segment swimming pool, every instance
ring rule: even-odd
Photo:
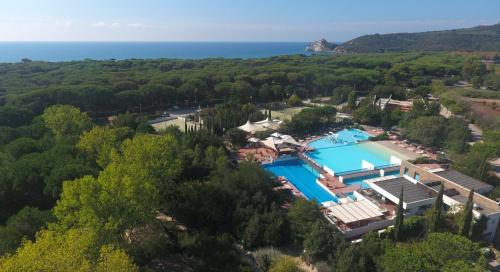
[[[308,144],[308,145],[317,149],[322,148],[327,148],[331,147],[342,146],[350,144],[354,144],[359,142],[368,140],[368,139],[373,136],[361,130],[357,129],[344,129],[332,135],[326,136],[318,140],[312,142]]]
[[[337,174],[362,170],[362,161],[364,160],[372,164],[376,167],[390,165],[390,160],[391,154],[374,143],[368,142],[357,142],[366,140],[372,136],[362,131],[355,129],[351,129],[338,132],[336,137],[331,136],[327,136],[307,144],[316,150],[306,153],[309,157],[321,165],[326,166]]]
[[[271,172],[277,176],[284,176],[288,180],[310,200],[315,200],[319,203],[330,201],[338,202],[338,199],[324,189],[316,183],[316,179],[319,177],[319,173],[299,158],[295,158],[275,162],[271,164],[262,165],[264,169]]]

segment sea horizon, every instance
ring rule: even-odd
[[[66,61],[77,61],[89,59],[94,60],[109,60],[114,59],[118,60],[135,59],[200,59],[213,58],[244,59],[261,58],[284,55],[311,54],[304,49],[311,42],[249,41],[0,41],[0,63],[16,63],[25,58],[35,61],[57,62]]]

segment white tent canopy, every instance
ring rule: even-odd
[[[256,122],[255,123],[255,124],[260,126],[264,128],[271,129],[278,129],[280,124],[280,122],[271,120],[269,117],[264,120]]]
[[[243,125],[238,127],[238,128],[250,133],[254,133],[260,131],[265,131],[269,129],[274,130],[278,129],[280,124],[281,124],[281,121],[275,121],[268,118],[267,119],[253,123],[249,121],[248,121]]]
[[[250,138],[246,141],[253,143],[257,143],[261,140],[260,139],[253,137]]]
[[[249,121],[248,121],[243,125],[238,127],[238,128],[247,132],[251,133],[263,130],[266,130],[261,127],[261,126],[256,125],[253,123]]]
[[[280,137],[283,135],[281,133],[277,132],[273,133],[272,132],[271,136],[276,137]]]
[[[267,146],[276,151],[278,151],[278,149],[276,145],[280,144],[278,143],[274,140],[278,138],[273,137],[269,137],[265,140],[263,140],[260,142]]]
[[[283,135],[280,137],[283,141],[284,142],[295,145],[300,145],[294,138],[289,135]]]
[[[378,217],[383,215],[379,208],[374,204],[368,200],[361,200],[337,205],[329,206],[330,214],[337,218],[346,224],[360,221],[373,218]]]

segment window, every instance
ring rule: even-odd
[[[414,179],[418,181],[420,181],[420,175],[417,173],[414,174]]]
[[[409,171],[409,170],[406,166],[404,169],[404,175],[408,175]]]

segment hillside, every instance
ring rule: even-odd
[[[394,52],[417,51],[500,51],[500,23],[489,26],[480,26],[469,28],[451,30],[414,33],[404,33],[384,34],[364,35],[349,41],[337,47],[336,51],[341,52],[363,53],[376,52]]]

